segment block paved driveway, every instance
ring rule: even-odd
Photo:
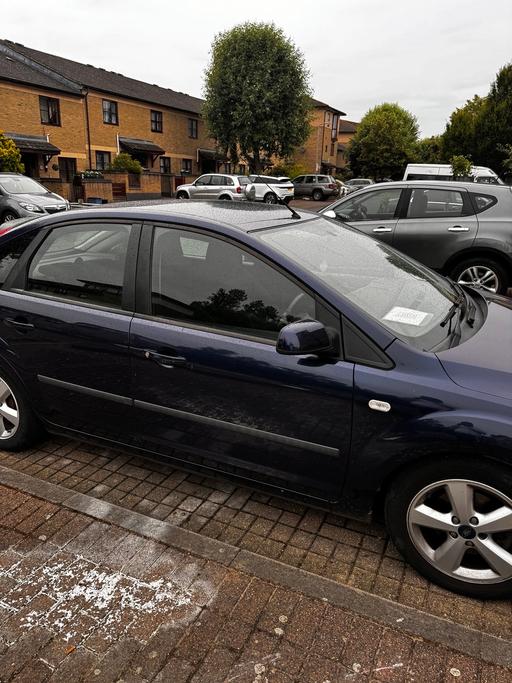
[[[379,524],[368,525],[316,510],[294,502],[256,492],[225,478],[191,474],[170,465],[152,462],[126,453],[55,438],[42,443],[37,449],[19,453],[0,452],[0,465],[7,467],[184,528],[333,580],[475,629],[506,639],[512,639],[512,605],[510,601],[480,601],[455,595],[428,582],[404,563]]]
[[[394,682],[439,683],[458,679],[472,683],[507,683],[512,672],[406,634],[335,606],[212,561],[206,561],[147,538],[5,486],[0,486],[0,682],[5,683],[77,683],[84,681],[102,683],[302,683],[373,683]]]

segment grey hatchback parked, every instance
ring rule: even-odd
[[[355,192],[320,211],[325,216],[338,219],[393,246],[408,255],[460,283],[480,287],[491,292],[505,293],[512,284],[512,188],[508,186],[479,186],[473,183],[433,181],[403,181],[373,185]]]
[[[14,220],[21,217],[34,216],[50,213],[55,213],[69,209],[69,202],[60,196],[47,190],[44,186],[32,179],[18,173],[0,173],[0,223]]]

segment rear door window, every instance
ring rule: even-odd
[[[127,224],[83,224],[57,228],[51,231],[34,254],[29,267],[27,283],[27,290],[67,299],[115,308],[121,308],[128,242],[132,226]]]
[[[465,210],[463,195],[460,191],[449,189],[438,189],[416,188],[412,190],[411,195],[407,209],[407,218],[431,218],[460,217],[467,214]]]

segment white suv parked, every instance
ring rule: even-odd
[[[277,177],[258,175],[249,175],[250,182],[245,188],[246,197],[250,200],[255,201],[262,201],[269,204],[275,204],[282,200],[287,203],[294,197],[294,186],[291,180],[286,176]]]
[[[238,201],[246,199],[244,191],[245,186],[250,182],[247,176],[220,174],[204,174],[191,183],[178,186],[176,190],[176,199],[207,199],[236,200]]]

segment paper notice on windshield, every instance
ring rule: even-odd
[[[393,307],[383,318],[383,320],[417,326],[421,325],[432,318],[432,314],[430,313],[403,307]]]

